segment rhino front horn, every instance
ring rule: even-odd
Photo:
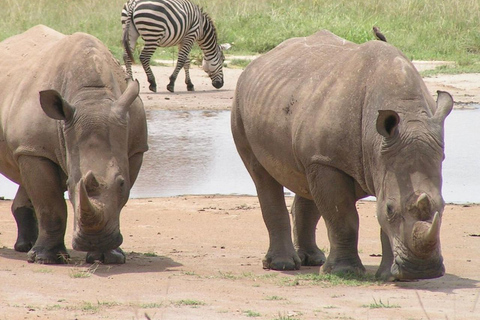
[[[423,221],[419,221],[415,223],[412,234],[413,242],[413,250],[417,256],[428,256],[437,245],[438,245],[440,236],[440,229],[441,221],[439,212],[436,212],[431,223]]]
[[[426,244],[435,244],[437,243],[439,239],[440,229],[440,216],[438,212],[436,212],[432,221],[432,223],[425,235],[425,239],[424,240]]]
[[[89,228],[94,228],[97,226],[101,225],[102,220],[101,213],[91,200],[89,194],[98,187],[98,183],[96,179],[90,170],[85,177],[79,181],[79,197],[80,219],[82,226]]]

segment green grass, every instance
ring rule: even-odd
[[[381,299],[380,298],[378,303],[374,297],[374,302],[367,305],[362,305],[362,307],[373,309],[386,308],[402,308],[398,305],[391,305],[387,300],[387,304],[383,303]]]
[[[349,273],[343,274],[311,274],[298,274],[293,278],[281,277],[282,284],[287,286],[308,285],[316,285],[324,287],[343,286],[351,287],[360,286],[366,286],[376,284],[380,284],[373,275],[368,274],[361,276]]]
[[[200,306],[205,305],[205,303],[201,301],[188,299],[184,299],[182,300],[176,301],[175,300],[174,305],[179,306],[191,306],[196,307]]]
[[[297,318],[287,315],[283,315],[279,313],[279,315],[272,320],[299,320],[299,318]]]
[[[245,310],[247,311],[243,311],[243,314],[247,317],[261,317],[261,314],[258,312],[257,312],[250,310]]]
[[[410,59],[423,60],[455,60],[463,72],[480,72],[480,34],[477,29],[480,24],[480,1],[476,0],[376,0],[234,0],[193,0],[205,9],[215,22],[221,43],[228,42],[233,44],[229,54],[256,54],[266,52],[288,38],[307,36],[321,29],[327,29],[348,40],[359,43],[374,39],[371,30],[373,25],[379,26],[389,42],[402,50]],[[0,22],[0,40],[22,32],[37,24],[44,24],[66,34],[80,31],[93,34],[106,44],[118,59],[122,58],[120,13],[125,0],[112,0],[108,1],[94,0],[63,1],[59,0],[3,0],[2,15]],[[176,53],[176,48],[163,48],[158,50],[154,58],[170,58]],[[444,72],[459,72],[454,68],[447,68]],[[192,55],[199,56],[199,50],[197,46]]]
[[[154,252],[147,252],[142,254],[146,257],[159,257],[159,255],[158,255]]]
[[[69,270],[69,274],[71,278],[88,278],[95,273],[99,266],[99,263],[95,263],[87,267],[81,267],[77,266],[73,267]]]
[[[160,308],[164,307],[164,305],[161,301],[160,303],[156,302],[152,302],[150,303],[142,303],[135,306],[137,306],[141,308],[148,309],[156,308]]]

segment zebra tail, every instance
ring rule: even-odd
[[[129,15],[125,23],[125,27],[123,35],[123,45],[127,54],[127,55],[133,64],[135,62],[131,48],[129,42],[129,30],[131,22],[131,16]]]

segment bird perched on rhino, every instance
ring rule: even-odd
[[[380,32],[380,28],[376,26],[373,27],[373,32],[376,38],[377,39],[382,41],[387,42],[386,37]]]

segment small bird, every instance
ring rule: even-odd
[[[382,41],[387,42],[386,38],[380,31],[379,27],[375,26],[373,28],[373,32],[375,36],[377,39]]]

